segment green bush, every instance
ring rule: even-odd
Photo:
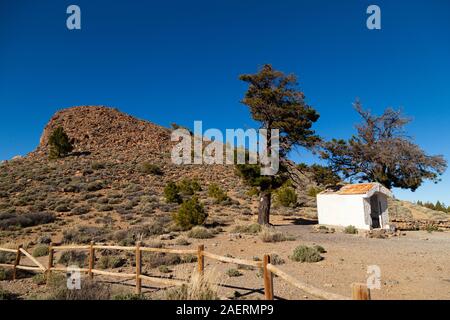
[[[285,207],[295,207],[297,203],[297,195],[293,187],[285,186],[279,189],[278,189],[275,195],[276,199],[276,203],[277,203]]]
[[[177,184],[180,192],[185,195],[191,195],[196,194],[194,193],[202,190],[202,189],[198,181],[196,180],[187,179],[183,179]]]
[[[152,164],[148,162],[143,162],[140,167],[140,171],[145,174],[162,175],[163,175],[163,173],[162,169],[158,166],[154,164]]]
[[[358,232],[357,228],[351,225],[346,227],[345,226],[344,233],[349,234],[357,234]]]
[[[201,204],[196,196],[194,196],[188,200],[183,202],[179,209],[177,214],[174,215],[174,220],[178,226],[185,230],[192,228],[193,226],[202,225],[205,221],[208,215],[205,210],[203,205]]]
[[[181,197],[179,193],[180,191],[177,185],[172,181],[171,181],[165,186],[164,191],[164,195],[167,203],[181,203],[182,201]]]
[[[227,195],[217,184],[213,183],[214,184],[210,184],[208,188],[208,196],[214,198],[217,204],[225,201],[229,199],[229,198]]]
[[[67,135],[62,127],[59,127],[54,130],[50,136],[48,141],[49,147],[49,159],[55,159],[63,157],[72,152],[73,148],[72,142]]]
[[[316,248],[315,248],[302,245],[294,249],[293,256],[292,254],[291,258],[293,261],[302,262],[306,262],[310,263],[317,262],[323,260],[323,258],[320,254]]]
[[[188,232],[188,237],[198,239],[202,239],[213,238],[214,236],[209,230],[204,227],[198,226],[197,226],[193,228]]]
[[[326,252],[325,248],[319,245],[316,245],[312,247],[315,249],[320,253],[326,253]]]
[[[42,244],[35,247],[32,253],[33,257],[40,257],[48,255],[49,251],[49,247],[46,245],[45,245]]]
[[[308,196],[312,197],[316,197],[319,193],[323,191],[323,189],[314,187],[310,187],[308,190]]]

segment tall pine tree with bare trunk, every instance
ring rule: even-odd
[[[260,165],[242,164],[236,166],[238,174],[250,185],[258,188],[260,192],[260,197],[258,219],[258,224],[269,224],[270,218],[271,196],[273,191],[282,186],[291,176],[293,167],[287,156],[292,149],[299,146],[307,148],[313,148],[321,141],[312,128],[313,124],[319,119],[319,114],[305,102],[305,95],[297,89],[297,77],[292,74],[287,75],[280,71],[275,70],[271,65],[266,64],[255,74],[242,74],[239,79],[248,84],[248,88],[242,101],[249,108],[252,118],[260,123],[260,128],[266,129],[269,134],[272,129],[278,129],[280,138],[279,148],[280,168],[278,174],[271,176],[264,176],[260,174]],[[268,150],[271,150],[271,139],[269,135],[268,139]]]

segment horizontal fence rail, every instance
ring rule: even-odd
[[[88,268],[80,268],[79,271],[87,273],[92,279],[94,275],[99,275],[124,278],[127,279],[135,279],[136,285],[136,293],[141,295],[142,287],[142,280],[166,286],[181,286],[187,283],[186,281],[167,278],[154,277],[142,274],[142,252],[148,252],[165,253],[185,255],[197,255],[197,270],[202,274],[204,271],[205,261],[205,257],[211,259],[222,262],[248,266],[262,269],[264,282],[264,295],[267,300],[274,300],[274,294],[273,275],[277,276],[293,286],[317,298],[328,300],[370,300],[370,291],[365,284],[356,283],[352,284],[352,298],[347,297],[322,290],[300,281],[270,263],[270,255],[264,255],[263,261],[254,261],[236,258],[221,256],[204,250],[204,245],[199,245],[197,249],[179,249],[143,247],[140,242],[136,242],[136,246],[120,246],[96,244],[92,242],[88,245],[68,245],[56,246],[50,243],[48,258],[48,264],[46,268],[20,245],[17,249],[0,248],[0,252],[6,252],[16,254],[14,264],[0,264],[0,267],[13,269],[13,280],[16,280],[16,270],[24,270],[45,273],[50,276],[51,272],[67,272],[67,268],[58,267],[54,266],[54,255],[56,251],[81,250],[89,251],[88,260]],[[95,250],[113,250],[135,252],[135,256],[136,266],[135,273],[122,273],[105,271],[95,269]],[[26,256],[35,266],[28,266],[20,265],[21,257]]]

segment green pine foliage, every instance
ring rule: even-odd
[[[204,207],[198,200],[197,196],[193,196],[192,198],[183,202],[180,207],[177,213],[173,217],[176,224],[180,227],[185,230],[190,229],[195,226],[202,225],[205,221],[208,216],[207,212],[206,212]]]
[[[49,159],[56,159],[61,158],[68,155],[69,153],[73,151],[73,146],[72,142],[67,135],[62,127],[57,127],[52,133],[49,138],[48,145],[49,143]]]

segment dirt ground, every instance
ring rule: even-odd
[[[224,232],[211,239],[190,239],[191,245],[178,248],[196,248],[198,244],[204,244],[207,251],[221,255],[230,255],[236,258],[252,260],[256,257],[262,258],[263,254],[277,254],[286,262],[280,268],[297,279],[326,291],[350,297],[351,293],[350,285],[354,282],[365,282],[369,276],[367,272],[368,266],[375,265],[381,269],[381,288],[372,290],[372,299],[450,299],[450,232],[437,232],[429,233],[421,231],[405,232],[400,236],[385,239],[367,238],[362,235],[350,235],[338,231],[334,233],[316,233],[312,225],[302,225],[294,224],[292,218],[279,216],[273,218],[274,225],[279,229],[295,237],[295,240],[275,243],[265,243],[256,235],[238,235],[228,232]],[[223,263],[206,258],[205,265],[206,270],[214,270],[216,281],[221,284],[218,295],[225,298],[252,299],[263,299],[263,280],[259,270],[240,270],[242,276],[230,277],[225,273],[232,268],[237,268],[235,264]],[[324,260],[316,263],[299,263],[288,259],[295,247],[302,244],[323,246],[327,252],[323,254]],[[31,279],[23,279],[16,282],[4,281],[0,283],[2,287],[30,298],[34,297],[45,291],[45,286],[39,286],[32,283]],[[276,299],[315,299],[315,298],[290,285],[280,278],[274,278],[274,290]],[[170,277],[182,279],[187,279],[196,267],[196,263],[173,266]],[[134,292],[134,280],[115,281],[97,275],[96,280],[112,283],[117,290],[125,292]],[[146,296],[153,298],[162,297],[163,289],[144,282],[143,289]],[[155,269],[149,269],[144,266],[144,271],[148,274],[156,276],[168,276]],[[123,268],[119,272],[134,271]]]

